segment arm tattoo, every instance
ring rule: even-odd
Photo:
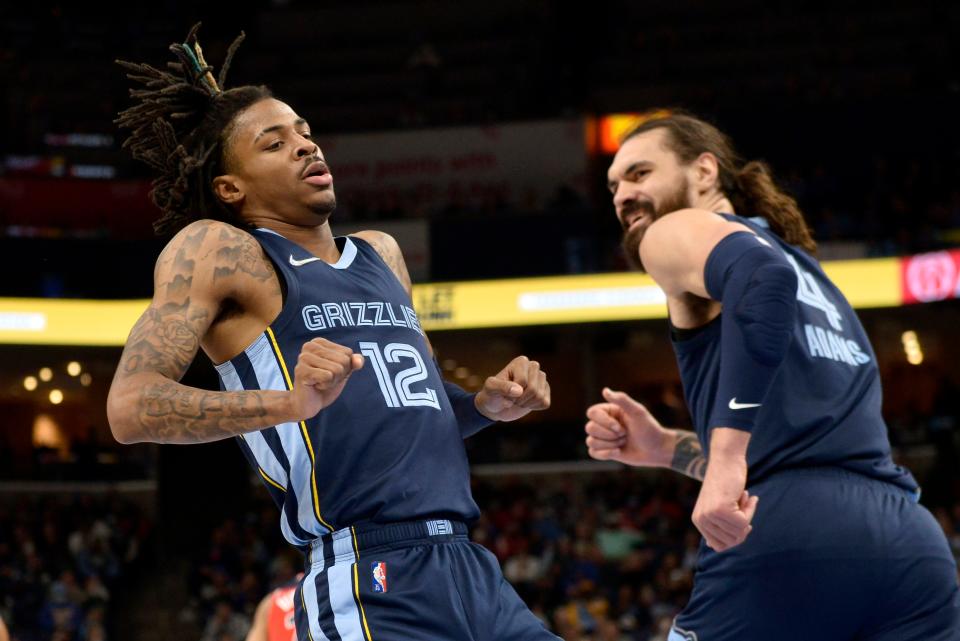
[[[279,290],[279,284],[272,267],[263,257],[259,246],[245,233],[222,228],[214,255],[200,253],[210,225],[187,231],[180,242],[169,244],[159,258],[155,300],[134,326],[125,346],[113,384],[135,375],[156,374],[118,385],[124,403],[136,407],[129,415],[128,423],[136,425],[136,439],[162,443],[193,443],[214,441],[264,427],[270,423],[268,401],[277,391],[214,392],[190,387],[177,383],[192,362],[217,310],[213,308],[216,303],[197,300],[194,278],[203,278],[197,264],[213,259],[213,281],[239,272],[247,278],[257,279],[262,289],[270,279]]]
[[[207,228],[201,228],[194,234],[188,234],[176,250],[168,246],[160,256],[158,264],[171,274],[168,281],[156,285],[157,293],[163,292],[165,303],[159,306],[151,306],[137,322],[128,338],[117,373],[117,377],[148,371],[155,371],[173,380],[180,380],[199,348],[202,329],[208,326],[210,314],[208,310],[198,307],[191,307],[190,290],[193,282],[196,256],[207,233]]]
[[[670,467],[676,471],[698,480],[703,480],[707,461],[703,455],[701,446],[695,434],[689,432],[679,431],[677,438],[674,455]]]
[[[225,227],[220,232],[219,238],[221,245],[217,250],[215,260],[214,282],[239,274],[250,277],[255,281],[254,286],[260,288],[268,285],[272,286],[274,293],[280,293],[280,284],[273,265],[264,257],[263,248],[247,233]]]
[[[189,296],[182,305],[166,304],[159,308],[149,308],[134,326],[123,353],[118,370],[118,377],[144,372],[157,372],[175,381],[181,378],[192,361],[199,347],[200,339],[196,326],[206,324],[210,312],[201,309],[189,310]]]
[[[268,412],[265,406],[264,392],[258,391],[234,392],[215,392],[195,389],[166,381],[147,385],[141,391],[138,420],[146,440],[161,443],[196,443],[214,441],[250,431],[260,425]]]

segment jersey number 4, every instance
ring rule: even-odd
[[[825,295],[812,275],[801,268],[795,258],[785,253],[786,258],[792,265],[798,277],[798,283],[797,300],[800,302],[820,310],[824,312],[831,326],[837,331],[841,331],[843,317],[836,307]]]
[[[360,352],[368,359],[375,372],[386,403],[388,407],[398,407],[425,406],[440,410],[436,390],[424,386],[423,391],[415,391],[411,389],[414,384],[426,380],[428,375],[423,358],[413,346],[400,343],[390,343],[381,351],[379,343],[371,342],[359,342]],[[399,371],[392,378],[386,363],[399,363],[402,359],[409,359],[413,362],[411,367]]]

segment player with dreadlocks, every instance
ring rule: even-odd
[[[295,594],[297,636],[301,640],[476,639],[555,640],[503,579],[495,556],[467,540],[467,525],[480,514],[469,490],[469,470],[462,440],[495,421],[511,421],[549,405],[550,388],[537,362],[517,356],[474,395],[444,381],[410,300],[411,282],[396,240],[376,230],[335,238],[327,222],[336,205],[332,176],[306,120],[260,85],[224,89],[226,72],[242,37],[234,41],[216,81],[197,41],[197,24],[183,43],[170,46],[177,59],[163,71],[146,64],[120,63],[141,87],[130,91],[135,104],[120,114],[118,124],[131,132],[124,146],[158,172],[150,195],[163,214],[155,225],[158,232],[177,232],[156,261],[154,298],[129,335],[108,398],[108,419],[119,442],[198,443],[233,437],[280,509],[280,527],[284,537],[306,555],[306,573]],[[178,382],[200,348],[216,363],[223,391],[194,389]]]
[[[130,150],[133,157],[148,164],[160,174],[153,182],[151,198],[164,215],[153,224],[158,234],[176,231],[186,223],[199,218],[211,218],[236,224],[241,223],[237,213],[211,193],[213,178],[226,172],[225,144],[232,134],[235,116],[254,103],[273,96],[266,86],[244,86],[224,91],[225,79],[234,55],[245,36],[241,33],[230,46],[218,79],[214,79],[211,68],[205,61],[196,37],[198,24],[190,31],[185,44],[171,44],[170,49],[181,61],[169,63],[170,72],[159,70],[149,65],[117,60],[118,64],[129,71],[128,78],[144,84],[144,89],[131,89],[130,94],[139,101],[123,112],[115,122],[122,128],[133,130],[122,147]]]

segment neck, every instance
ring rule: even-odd
[[[303,225],[281,220],[271,216],[252,215],[244,218],[257,228],[265,228],[280,234],[284,237],[308,250],[315,256],[329,263],[336,263],[340,258],[341,253],[335,242],[329,223],[325,219],[320,225]]]
[[[716,212],[720,212],[733,214],[737,214],[731,201],[721,192],[710,192],[712,193],[703,194],[699,196],[696,203],[694,204],[695,208]]]

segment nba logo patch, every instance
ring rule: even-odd
[[[377,562],[372,564],[372,577],[373,581],[372,586],[373,591],[379,593],[386,593],[388,589],[387,578],[387,566],[385,562]]]

